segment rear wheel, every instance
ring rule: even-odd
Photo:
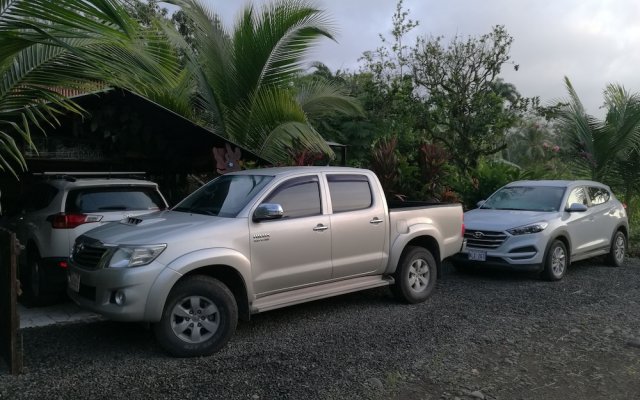
[[[555,240],[551,245],[547,251],[545,258],[544,271],[543,269],[542,275],[543,279],[550,281],[556,281],[562,279],[566,273],[567,267],[568,269],[569,259],[565,244],[559,240]]]
[[[23,275],[26,278],[22,285],[23,289],[25,292],[25,303],[29,306],[39,306],[46,305],[53,302],[53,296],[47,290],[48,288],[44,278],[44,272],[42,269],[42,261],[39,253],[37,249],[30,249],[27,255],[27,269]]]
[[[610,252],[607,256],[607,262],[610,266],[619,267],[623,265],[625,259],[627,244],[627,240],[625,235],[622,231],[618,230],[614,235],[611,242]]]
[[[219,350],[229,341],[235,330],[238,318],[237,304],[231,291],[221,282],[208,276],[193,276],[178,283],[170,292],[160,321],[154,325],[154,331],[159,344],[169,353],[178,357],[189,357],[210,355]]]
[[[421,247],[409,246],[404,250],[394,276],[395,282],[391,289],[397,299],[410,303],[417,303],[425,301],[432,294],[437,278],[437,264],[432,254],[427,250]]]

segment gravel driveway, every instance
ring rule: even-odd
[[[165,355],[155,343],[151,332],[142,325],[106,322],[81,323],[23,330],[26,374],[16,377],[6,375],[6,368],[0,371],[0,399],[150,398],[285,399],[640,399],[640,259],[631,259],[625,267],[615,269],[592,262],[575,264],[562,282],[546,283],[531,275],[489,272],[466,274],[448,272],[439,282],[434,296],[422,305],[397,304],[384,288],[278,310],[255,316],[250,323],[241,323],[233,339],[223,351],[211,357],[196,359],[173,359]]]

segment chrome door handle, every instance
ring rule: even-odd
[[[317,226],[313,228],[313,231],[320,232],[324,231],[328,229],[328,226],[320,224],[317,225]]]
[[[384,222],[383,220],[378,218],[379,217],[374,217],[373,219],[369,221],[372,224],[376,224],[376,225]]]

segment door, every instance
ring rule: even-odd
[[[595,246],[593,247],[608,248],[614,232],[619,221],[615,216],[616,212],[616,204],[611,201],[611,195],[607,189],[600,187],[590,186],[588,189],[589,199],[590,197],[591,212],[594,222],[594,229],[597,233]]]
[[[312,175],[290,179],[278,185],[265,199],[262,203],[273,203],[281,205],[284,213],[281,219],[258,222],[250,221],[251,259],[254,281],[254,290],[258,296],[318,283],[330,280],[332,268],[331,259],[331,231],[329,216],[323,214],[322,201],[318,176]]]
[[[572,247],[571,252],[572,255],[579,255],[592,250],[596,246],[597,240],[597,230],[591,208],[586,211],[566,213],[567,221],[567,226],[571,240]],[[581,186],[572,189],[567,199],[565,206],[568,207],[572,204],[576,203],[588,206],[588,200],[586,188]]]
[[[367,176],[358,174],[328,174],[327,179],[331,201],[332,252],[333,266],[333,278],[340,278],[376,272],[383,268],[382,264],[388,228],[388,220],[383,203],[372,195],[371,185]]]

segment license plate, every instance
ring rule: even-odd
[[[80,274],[77,273],[69,270],[68,275],[68,288],[75,292],[79,292],[80,286]]]
[[[480,250],[474,250],[468,249],[468,259],[472,261],[486,261],[486,251]]]

